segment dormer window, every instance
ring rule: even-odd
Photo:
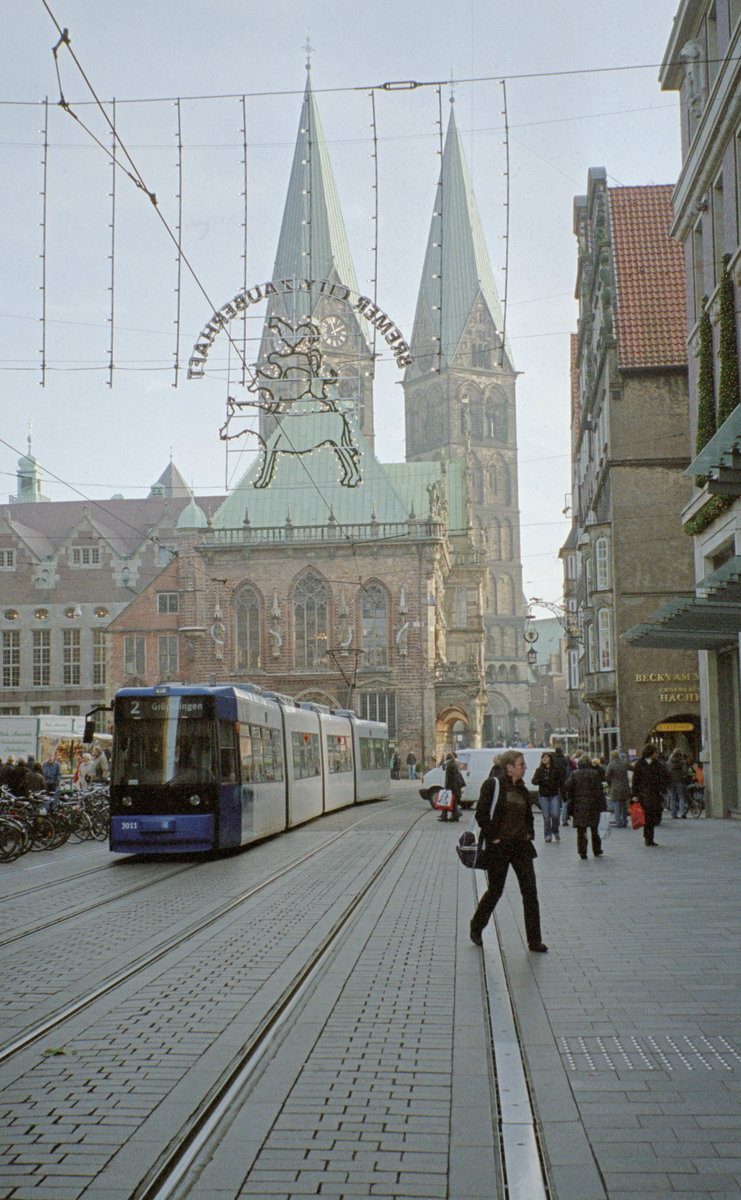
[[[79,546],[72,548],[72,566],[89,567],[99,565],[99,550],[97,546]]]

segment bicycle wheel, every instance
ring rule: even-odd
[[[48,850],[56,846],[56,832],[54,823],[49,816],[37,815],[30,821],[29,829],[31,836],[31,850]]]
[[[22,830],[12,822],[2,820],[0,824],[0,861],[11,861],[21,855],[24,850],[24,838]]]
[[[80,842],[93,839],[93,830],[91,821],[87,813],[81,810],[77,810],[67,814],[67,820],[70,827],[70,840]]]

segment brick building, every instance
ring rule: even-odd
[[[699,744],[699,702],[697,656],[690,650],[640,647],[628,642],[624,635],[650,615],[663,600],[692,590],[692,553],[678,516],[691,491],[685,472],[689,459],[689,428],[683,273],[680,248],[669,237],[673,217],[670,186],[608,187],[604,168],[589,171],[587,195],[574,199],[574,230],[578,243],[577,298],[579,302],[579,331],[572,349],[573,392],[572,423],[572,532],[562,552],[566,579],[565,606],[576,614],[580,629],[579,684],[585,715],[580,732],[582,746],[593,754],[607,754],[616,746],[636,751],[650,738],[667,750],[676,745],[693,756]]]

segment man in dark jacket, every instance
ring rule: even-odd
[[[657,757],[657,748],[649,743],[645,745],[641,753],[641,757],[635,764],[632,780],[632,790],[634,798],[640,802],[645,814],[644,841],[647,846],[655,846],[654,833],[655,826],[660,823],[663,805],[663,798],[669,785],[669,778],[667,770]]]
[[[542,941],[538,895],[533,861],[536,856],[532,807],[529,792],[522,780],[525,772],[525,758],[518,750],[506,750],[499,759],[500,769],[495,768],[482,786],[476,810],[476,819],[482,830],[484,843],[484,859],[488,885],[471,920],[470,936],[475,945],[482,945],[482,933],[502,893],[510,864],[515,872],[521,891],[528,948],[535,952],[546,952],[548,948]]]
[[[580,858],[587,859],[587,829],[590,830],[593,856],[597,857],[603,853],[601,841],[598,830],[600,815],[606,808],[605,796],[601,776],[588,755],[583,755],[578,761],[576,770],[571,773],[565,784],[565,791],[567,798],[567,812],[572,817],[577,833],[577,850]]]

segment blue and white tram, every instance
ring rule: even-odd
[[[365,800],[389,796],[388,743],[386,725],[360,720],[351,712],[334,713],[314,705],[300,705],[287,696],[228,685],[205,687],[170,684],[157,687],[122,689],[114,699],[114,731],[111,776],[111,851],[126,853],[191,852],[238,847],[310,820],[326,812]]]

